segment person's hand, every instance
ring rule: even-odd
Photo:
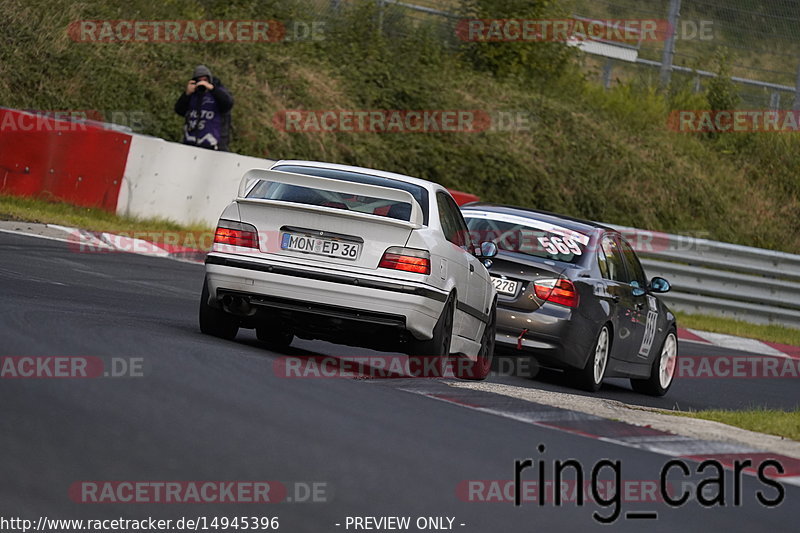
[[[209,91],[214,89],[214,85],[208,81],[204,80],[199,80],[201,81],[196,82],[196,86],[201,86],[205,87]]]
[[[197,82],[193,79],[187,83],[186,89],[185,91],[186,95],[190,95],[194,93],[196,89],[197,85]]]

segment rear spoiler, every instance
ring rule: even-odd
[[[261,181],[274,182],[359,196],[366,196],[411,204],[410,221],[398,221],[406,224],[410,223],[416,226],[421,226],[423,221],[422,209],[412,194],[404,190],[322,177],[262,169],[251,169],[244,174],[239,186],[237,200],[252,201],[257,199],[247,198],[247,194]],[[360,213],[362,215],[387,219],[384,216]],[[325,210],[333,208],[314,206]],[[300,206],[311,207],[304,204],[295,204]],[[293,202],[279,202],[284,204]]]

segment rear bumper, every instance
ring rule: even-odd
[[[422,283],[388,279],[378,276],[354,275],[339,271],[308,268],[236,255],[213,253],[206,257],[206,274],[211,300],[218,300],[225,294],[244,295],[254,306],[278,312],[297,314],[361,324],[368,328],[371,324],[402,329],[419,339],[432,338],[434,327],[443,310],[448,294]]]
[[[554,304],[545,304],[537,310],[529,313],[521,313],[517,310],[497,307],[497,325],[496,344],[506,355],[534,355],[543,365],[561,368],[583,368],[588,357],[587,330],[584,319],[572,309]]]

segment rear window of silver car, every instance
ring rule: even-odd
[[[286,189],[280,188],[270,189],[270,185],[280,185],[272,182],[262,182],[251,191],[248,197],[255,198],[268,198],[317,205],[336,204],[332,207],[343,207],[362,212],[369,212],[406,221],[410,219],[410,205],[406,203],[396,203],[381,199],[363,197],[359,199],[328,191],[319,191],[300,186],[285,185]],[[403,190],[411,194],[421,206],[424,226],[428,224],[429,216],[428,191],[423,187],[393,179],[348,171],[296,165],[279,165],[273,170],[367,184]],[[340,195],[336,199],[328,195]],[[284,193],[291,198],[284,198]]]

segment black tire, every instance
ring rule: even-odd
[[[209,294],[207,281],[204,281],[201,297],[199,311],[199,325],[202,333],[229,340],[234,339],[238,333],[239,323],[237,319],[220,309],[212,307],[208,304]]]
[[[591,349],[584,368],[577,371],[572,372],[575,384],[579,388],[591,392],[595,392],[600,389],[604,377],[608,366],[611,344],[610,327],[606,324],[601,328]]]
[[[677,367],[678,351],[677,336],[675,330],[671,329],[665,338],[658,354],[654,359],[651,368],[650,376],[646,379],[630,379],[633,390],[640,393],[658,397],[664,396],[671,386],[674,381],[675,371]]]
[[[458,362],[457,377],[466,380],[484,380],[490,374],[494,355],[496,328],[496,300],[492,306],[490,312],[490,318],[484,330],[481,340],[481,348],[476,360],[474,361],[463,356]]]
[[[433,330],[433,338],[426,340],[412,340],[409,347],[409,365],[412,375],[422,377],[444,377],[449,358],[454,319],[455,301],[455,296],[451,295],[445,304],[443,311]]]
[[[294,338],[294,334],[290,331],[284,330],[271,324],[261,324],[256,326],[256,335],[259,341],[271,348],[280,349],[284,349],[290,345]]]

